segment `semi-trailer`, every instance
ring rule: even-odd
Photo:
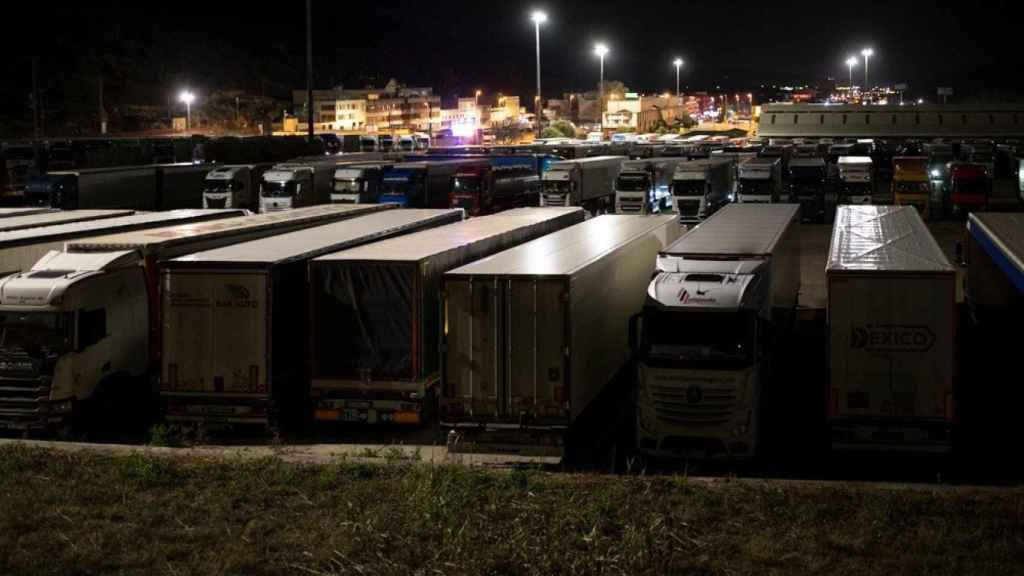
[[[774,350],[785,340],[793,321],[800,284],[800,206],[793,204],[756,205],[732,204],[719,211],[657,255],[657,273],[646,287],[647,299],[642,311],[630,324],[630,341],[638,356],[637,428],[638,450],[653,458],[750,458],[757,454],[762,395],[773,383]]]
[[[824,159],[820,157],[796,157],[791,160],[789,166],[789,202],[799,203],[801,207],[801,218],[808,221],[821,221],[827,218],[826,214],[835,208],[834,196],[828,196],[832,201],[826,203],[826,191],[827,169]]]
[[[260,190],[259,209],[261,213],[278,211],[330,203],[337,159],[333,157],[322,157],[303,161],[292,161],[276,165],[264,172]]]
[[[160,208],[157,201],[157,173],[155,165],[84,169],[73,171],[57,171],[30,177],[25,186],[25,200],[27,204],[64,209],[102,209],[125,208],[139,210],[156,210]],[[199,208],[199,203],[192,207]]]
[[[768,157],[760,156],[745,162],[739,166],[739,181],[737,186],[736,201],[740,203],[774,203],[778,202],[782,192],[782,159],[778,157]]]
[[[441,285],[443,272],[583,221],[585,213],[577,208],[519,208],[315,258],[310,264],[311,302],[310,342],[314,417],[317,421],[416,424],[423,423],[440,379],[440,341],[444,327],[441,308]]]
[[[386,160],[373,161],[357,162],[349,164],[345,163],[340,164],[335,168],[333,188],[331,198],[331,203],[376,203],[381,192],[384,172],[397,162]]]
[[[93,220],[98,220],[128,216],[134,214],[134,210],[76,210],[58,211],[54,210],[45,212],[0,218],[0,232],[7,232],[18,230]]]
[[[711,215],[721,207],[729,203],[732,192],[735,172],[731,159],[725,158],[690,160],[677,165],[673,180],[672,191],[676,211],[682,224],[698,223]]]
[[[830,375],[827,391],[828,420],[834,449],[939,450],[949,449],[955,406],[954,386],[956,273],[915,208],[908,206],[840,206],[837,211],[826,269]]]
[[[629,361],[628,325],[630,317],[641,309],[657,254],[682,234],[674,215],[604,215],[554,233],[496,255],[452,270],[444,276],[443,392],[440,407],[440,426],[449,432],[449,449],[532,453],[559,456],[565,455],[566,436],[620,369]]]
[[[162,345],[160,391],[163,416],[170,421],[200,421],[210,423],[273,425],[310,417],[308,357],[309,305],[308,261],[317,256],[460,221],[464,217],[461,210],[408,209],[383,211],[346,220],[192,254],[165,262],[162,272]]]
[[[614,209],[615,195],[614,183],[624,161],[629,159],[625,156],[595,156],[587,158],[582,158],[551,163],[542,178],[541,206],[582,207],[593,215]]]
[[[261,164],[243,164],[219,166],[209,171],[205,177],[203,192],[203,208],[242,208],[257,212],[259,208],[259,192],[264,173],[274,165],[269,163]]]
[[[931,188],[928,158],[924,156],[897,156],[892,159],[893,169],[893,177],[891,185],[893,200],[896,205],[908,205],[915,206],[926,220],[929,218],[931,199]]]
[[[160,301],[159,273],[164,262],[186,254],[335,221],[392,207],[384,205],[330,205],[298,209],[276,214],[262,214],[67,241],[65,251],[49,251],[28,271],[0,279],[0,317],[14,318],[19,328],[5,334],[0,356],[19,369],[0,381],[0,426],[24,430],[59,427],[83,417],[87,424],[102,425],[124,413],[104,414],[126,401],[142,402],[143,406],[123,406],[134,415],[146,409],[155,391],[148,377],[159,371]]]
[[[14,207],[4,208],[0,207],[0,218],[4,218],[30,215],[54,211],[52,208],[44,207]]]
[[[453,181],[458,171],[472,165],[482,166],[487,164],[487,160],[477,157],[468,159],[450,160],[436,160],[405,162],[395,164],[385,169],[378,201],[394,203],[404,207],[429,208],[448,208]]]
[[[843,204],[853,204],[858,205],[871,204],[873,197],[874,176],[873,171],[873,160],[868,156],[842,156],[837,161],[839,185],[838,189],[837,202]]]
[[[50,251],[63,249],[66,242],[88,237],[181,224],[196,223],[242,215],[242,210],[212,210],[196,209],[134,214],[112,218],[76,222],[29,228],[4,232],[0,232],[0,277],[20,271],[28,270],[41,258]]]
[[[671,210],[673,206],[671,189],[676,167],[686,159],[678,157],[654,157],[644,160],[635,160],[623,162],[621,171],[615,181],[615,212],[621,214],[647,214]]]

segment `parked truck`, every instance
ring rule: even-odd
[[[799,206],[790,203],[761,206],[737,204],[727,206],[663,250],[657,259],[657,273],[646,288],[647,298],[643,310],[630,323],[630,339],[638,358],[637,429],[640,452],[655,458],[751,458],[758,448],[762,395],[772,384],[775,348],[786,339],[793,321],[800,284]]]
[[[542,177],[541,206],[580,206],[594,215],[614,208],[614,183],[621,169],[622,163],[628,159],[626,156],[596,156],[552,163]]]
[[[203,208],[244,208],[258,213],[259,207],[259,192],[264,173],[274,165],[264,163],[260,164],[230,165],[217,167],[210,171],[205,178],[203,194]]]
[[[29,270],[36,262],[50,251],[62,250],[66,242],[88,237],[182,224],[195,223],[242,215],[242,210],[207,210],[197,209],[142,213],[103,219],[90,220],[14,230],[0,233],[0,277],[16,272]]]
[[[315,400],[314,418],[321,422],[420,424],[426,420],[425,409],[432,407],[440,374],[439,342],[444,328],[441,309],[441,285],[443,272],[582,221],[584,212],[577,208],[546,209],[522,208],[469,220],[320,257],[311,261],[311,320],[310,341],[313,396]],[[339,331],[338,326],[354,327]]]
[[[475,158],[455,160],[434,160],[397,163],[386,169],[383,175],[383,182],[378,201],[394,203],[404,207],[431,208],[448,208],[453,181],[459,170],[467,166],[482,163],[486,164],[486,160]]]
[[[93,220],[99,220],[133,215],[133,210],[69,210],[67,211],[51,211],[12,216],[0,219],[0,233],[33,228]]]
[[[15,319],[19,326],[4,336],[2,353],[17,369],[0,385],[0,426],[19,429],[50,428],[72,423],[74,418],[83,417],[87,425],[100,425],[117,414],[103,414],[123,400],[145,402],[153,398],[147,376],[155,376],[159,369],[160,286],[158,280],[163,262],[186,254],[348,218],[387,208],[381,205],[313,206],[277,214],[243,216],[226,220],[129,232],[68,242],[64,252],[49,251],[28,271],[0,279],[0,318]],[[143,412],[149,405],[123,406],[123,414]]]
[[[621,171],[615,181],[615,212],[621,214],[647,214],[672,210],[673,206],[671,190],[676,167],[686,159],[680,158],[653,157],[645,160],[635,160],[623,162]]]
[[[894,203],[898,205],[908,205],[915,206],[926,220],[929,218],[931,199],[931,189],[928,158],[924,156],[898,156],[893,158],[893,179],[891,184]]]
[[[375,152],[380,149],[377,135],[365,134],[360,137],[360,143],[359,150],[362,152]]]
[[[630,355],[626,329],[630,316],[642,308],[644,295],[658,252],[673,242],[682,232],[674,216],[604,215],[451,271],[444,277],[444,382],[439,414],[442,428],[450,431],[448,445],[451,450],[518,451],[556,456],[564,455],[566,436],[617,372],[628,362]]]
[[[459,168],[454,177],[450,196],[449,207],[462,208],[471,216],[489,214],[512,208],[538,205],[541,180],[538,167],[539,157],[527,155],[493,155],[484,157],[482,163],[467,164]]]
[[[830,371],[827,407],[833,447],[841,449],[949,449],[956,401],[953,388],[956,290],[956,272],[913,206],[841,206],[837,211],[826,269]]]
[[[333,189],[331,196],[331,203],[376,203],[381,193],[384,173],[397,162],[388,160],[345,163],[340,164],[335,168]]]
[[[313,161],[291,162],[275,165],[264,173],[260,189],[260,212],[271,212],[330,203],[330,197],[333,186],[334,173],[337,162],[336,158],[324,158]]]
[[[827,195],[826,190],[827,169],[823,157],[796,157],[791,160],[789,166],[789,202],[799,203],[801,207],[801,218],[806,221],[822,221],[828,218],[826,214],[835,210],[835,200],[833,195]]]
[[[727,158],[717,159],[707,159],[691,160],[678,164],[673,178],[672,193],[674,198],[675,210],[682,224],[691,224],[704,220],[729,202],[732,193],[734,172],[732,160]]]
[[[160,391],[164,416],[171,421],[201,421],[209,423],[274,425],[291,423],[310,416],[308,356],[309,308],[308,261],[317,256],[455,222],[463,218],[462,210],[437,210],[409,209],[386,211],[188,255],[165,262],[162,272],[162,343]],[[247,337],[236,338],[241,330]]]
[[[753,158],[739,166],[739,182],[737,188],[736,201],[740,203],[778,203],[782,190],[782,158],[771,156]]]
[[[838,170],[839,186],[837,202],[844,204],[864,205],[872,203],[874,181],[873,172],[873,162],[869,156],[842,156],[837,161]]]
[[[29,177],[40,172],[40,161],[37,149],[33,144],[5,143],[0,148],[0,205],[15,205],[24,202],[24,188]]]
[[[953,211],[963,216],[972,211],[981,210],[987,207],[992,188],[992,182],[989,173],[984,165],[970,162],[951,162],[948,166],[947,170],[950,180],[950,195],[951,207]]]

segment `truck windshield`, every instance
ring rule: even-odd
[[[873,185],[869,182],[849,182],[842,184],[841,189],[843,193],[848,196],[858,196],[871,195],[873,191]]]
[[[403,151],[413,151],[415,147],[414,142],[410,141],[401,141],[399,144],[400,149]]]
[[[67,348],[69,331],[64,328],[66,324],[62,314],[54,312],[0,312],[0,350],[20,349],[31,355],[48,354],[59,354]]]
[[[362,179],[354,179],[336,180],[334,183],[334,189],[336,192],[349,193],[357,193],[361,192],[364,184]]]
[[[766,180],[741,179],[739,185],[738,190],[740,195],[763,196],[771,196],[773,193],[773,181],[765,179]]]
[[[220,180],[216,181],[206,181],[204,192],[207,193],[229,193],[233,188],[232,181],[224,180]]]
[[[684,181],[676,180],[673,185],[673,196],[704,196],[705,192],[705,182],[702,180]]]
[[[615,187],[617,191],[630,192],[643,192],[649,190],[650,186],[649,179],[646,175],[621,175],[617,178]]]
[[[383,196],[396,196],[400,197],[413,196],[411,193],[413,183],[406,181],[386,181],[381,184],[380,195]]]
[[[551,180],[545,180],[543,183],[543,188],[545,192],[560,194],[566,194],[571,192],[571,181]]]
[[[645,314],[643,321],[643,352],[647,360],[692,364],[705,368],[733,369],[751,364],[754,358],[754,317],[751,313],[677,312],[659,310]]]
[[[270,198],[275,197],[290,197],[295,196],[296,190],[296,185],[295,181],[288,181],[286,182],[264,182],[261,186],[261,196]]]
[[[973,195],[988,195],[988,184],[985,179],[975,178],[965,178],[956,180],[954,184],[954,189],[958,194]]]
[[[453,185],[453,193],[457,195],[478,195],[481,191],[481,179],[477,176],[458,176],[454,178]]]

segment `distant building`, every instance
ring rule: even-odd
[[[427,132],[441,126],[441,99],[428,87],[409,87],[392,80],[383,88],[315,90],[313,94],[313,123],[316,130],[333,131],[382,132]],[[306,91],[294,90],[293,100],[300,127],[306,124]]]
[[[663,126],[672,126],[682,119],[687,113],[687,109],[684,98],[670,95],[662,95],[644,96],[633,94],[628,94],[623,98],[612,97],[608,100],[604,114],[603,127],[608,130],[633,130],[639,132],[652,132]]]

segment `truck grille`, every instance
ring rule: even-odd
[[[227,199],[222,198],[218,199],[212,198],[206,198],[207,208],[214,209],[221,209],[226,208]]]
[[[639,200],[623,199],[618,202],[617,213],[624,214],[641,214],[643,211],[643,201]]]
[[[737,395],[735,387],[683,387],[656,385],[651,387],[651,395],[658,420],[672,424],[691,426],[716,426],[729,423],[737,406]]]
[[[546,193],[542,195],[543,204],[544,206],[567,207],[569,206],[569,199],[567,194],[558,194]]]
[[[50,394],[50,380],[46,377],[28,377],[0,376],[0,420],[8,420],[41,414]]]

